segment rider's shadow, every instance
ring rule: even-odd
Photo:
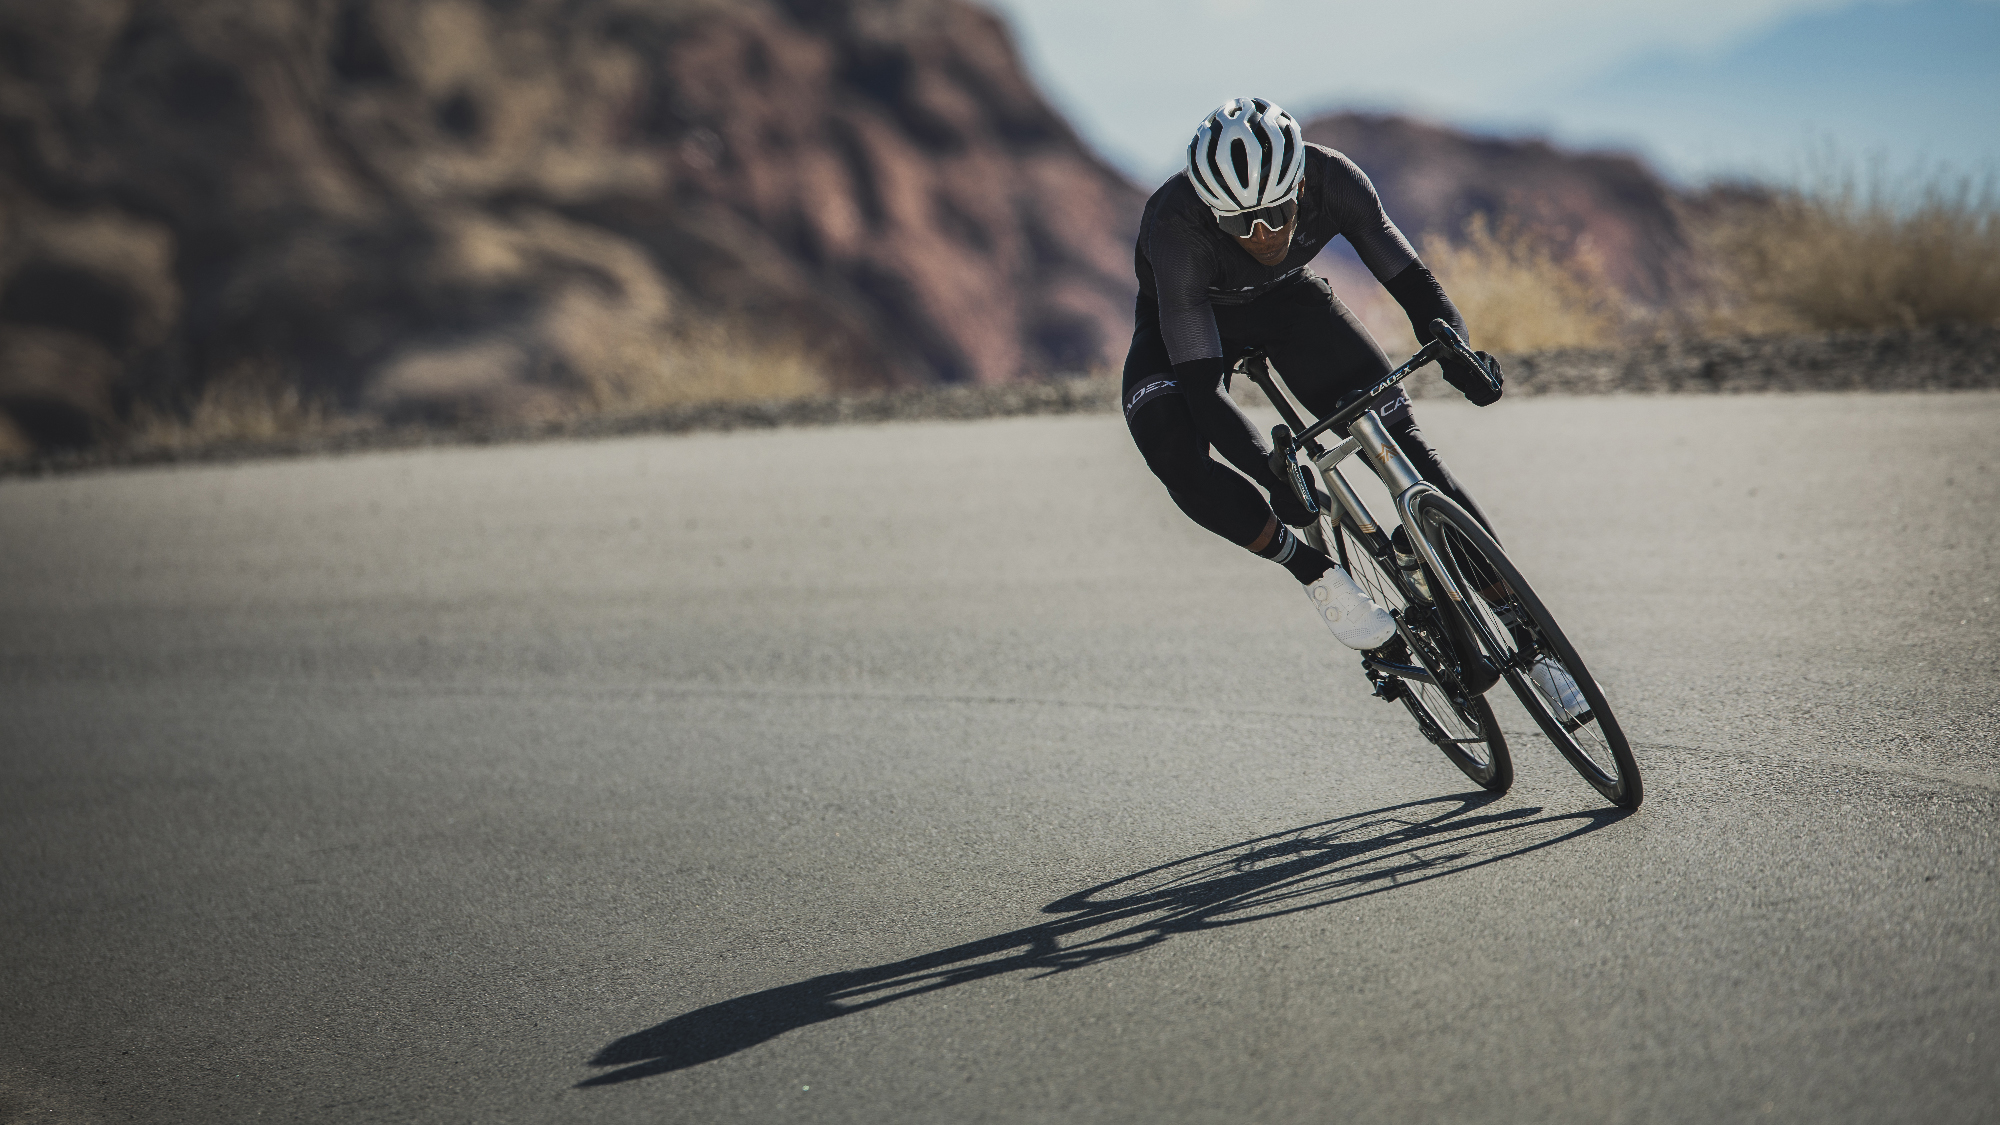
[[[917,995],[1013,971],[1045,976],[1140,952],[1178,933],[1229,926],[1320,908],[1474,869],[1552,846],[1615,822],[1628,812],[1613,808],[1551,816],[1529,806],[1490,811],[1491,795],[1478,793],[1411,802],[1332,819],[1222,847],[1131,874],[1058,900],[1043,909],[1063,918],[875,967],[822,976],[722,1001],[620,1038],[595,1054],[590,1065],[618,1068],[578,1083],[584,1087],[612,1084],[678,1070],[721,1058],[792,1030]]]

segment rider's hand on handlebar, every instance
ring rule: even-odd
[[[1447,351],[1438,359],[1446,381],[1463,393],[1468,400],[1479,406],[1486,406],[1498,400],[1502,394],[1503,375],[1497,359],[1482,351],[1474,353],[1491,375],[1490,381],[1486,374],[1473,368],[1461,355],[1454,351]]]

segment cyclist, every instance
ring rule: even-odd
[[[1305,141],[1297,121],[1271,102],[1246,98],[1226,102],[1200,123],[1188,147],[1186,166],[1150,196],[1144,211],[1135,255],[1139,287],[1135,331],[1123,372],[1122,399],[1128,427],[1147,463],[1180,508],[1202,527],[1290,570],[1341,644],[1364,651],[1385,647],[1396,637],[1393,621],[1333,560],[1289,531],[1316,519],[1268,466],[1270,448],[1227,394],[1228,358],[1260,346],[1307,411],[1324,418],[1393,369],[1381,348],[1308,263],[1337,235],[1346,237],[1364,264],[1407,313],[1421,342],[1430,340],[1429,321],[1440,317],[1465,337],[1464,320],[1388,216],[1368,178],[1345,155]],[[1490,524],[1423,438],[1399,386],[1376,402],[1382,420],[1423,476],[1490,528]],[[1492,381],[1454,353],[1442,362],[1446,380],[1481,407],[1499,399],[1500,366],[1482,351]],[[1211,448],[1268,492],[1270,500],[1208,455]],[[1398,549],[1410,550],[1399,527]]]

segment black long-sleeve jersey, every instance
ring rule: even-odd
[[[1309,264],[1335,236],[1346,236],[1368,269],[1410,315],[1419,339],[1429,340],[1428,321],[1440,315],[1463,335],[1465,324],[1405,238],[1387,216],[1373,185],[1359,168],[1340,153],[1320,145],[1305,145],[1304,189],[1290,249],[1282,262],[1269,268],[1257,262],[1217,225],[1213,214],[1183,173],[1174,176],[1150,197],[1144,211],[1135,256],[1141,299],[1157,301],[1161,334],[1173,364],[1223,357],[1214,306],[1248,303],[1279,286],[1309,274]]]

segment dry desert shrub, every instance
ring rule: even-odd
[[[1607,280],[1587,252],[1579,252],[1573,242],[1507,215],[1495,222],[1475,214],[1456,239],[1426,238],[1423,259],[1464,317],[1474,347],[1497,354],[1518,354],[1552,348],[1613,346],[1647,328],[1635,306]],[[1334,263],[1332,277],[1341,297],[1393,362],[1401,362],[1418,348],[1406,313],[1369,275]],[[1459,393],[1444,383],[1433,365],[1414,374],[1404,387],[1414,397],[1455,396]],[[1258,403],[1262,397],[1245,383],[1236,390],[1246,403]]]
[[[296,382],[270,366],[246,362],[209,381],[194,401],[182,410],[141,407],[134,411],[126,443],[138,451],[188,451],[222,446],[294,440],[335,430],[340,425],[323,405],[303,398]]]
[[[1767,192],[1740,192],[1714,208],[1695,228],[1711,276],[1702,326],[1711,335],[1767,335],[1813,331],[1866,330],[2000,322],[2000,202],[1991,186],[1939,172],[1910,187],[1891,183],[1879,174],[1863,185],[1853,175],[1823,176],[1814,185]]]
[[[579,412],[609,414],[638,413],[682,405],[798,398],[826,394],[832,385],[817,355],[803,342],[784,334],[760,335],[739,325],[702,321],[645,339],[628,337],[583,372],[588,394],[578,404]]]
[[[1423,257],[1476,335],[1476,346],[1489,352],[1515,354],[1557,348],[1609,346],[1617,341],[1625,316],[1622,298],[1585,254],[1561,254],[1553,241],[1506,217],[1496,224],[1475,214],[1458,241],[1428,240]]]
[[[6,413],[0,411],[0,464],[27,459],[33,456],[36,451],[37,446]]]
[[[503,342],[469,346],[434,359],[476,369],[472,376],[499,386],[473,406],[448,415],[343,413],[302,395],[297,383],[271,364],[242,363],[207,383],[194,399],[178,408],[138,407],[125,430],[125,447],[136,452],[188,452],[219,447],[294,442],[401,423],[529,423],[636,414],[683,405],[799,398],[827,393],[830,385],[814,353],[783,335],[758,339],[745,330],[707,322],[678,330],[608,332],[588,349],[567,349],[553,384],[519,379],[511,370],[526,350]],[[430,387],[445,398],[477,398],[493,389],[481,387]],[[444,381],[466,374],[447,372]]]

